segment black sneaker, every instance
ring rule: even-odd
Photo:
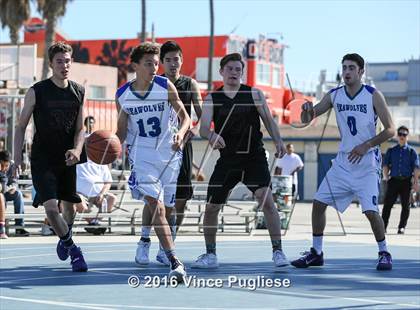
[[[397,234],[404,234],[405,232],[405,228],[399,228],[397,232]]]
[[[312,266],[323,266],[324,262],[323,255],[323,251],[319,256],[316,252],[315,249],[311,247],[310,251],[302,253],[302,257],[298,259],[291,262],[292,265],[297,268],[306,268]]]
[[[84,259],[82,252],[80,248],[74,245],[73,247],[68,250],[69,254],[71,258],[72,271],[75,272],[85,272],[89,269]]]
[[[392,270],[392,257],[390,253],[385,251],[382,251],[378,253],[378,261],[376,269],[379,270]]]
[[[16,229],[16,233],[15,231],[16,236],[29,236],[30,234],[29,232],[22,228],[18,229]]]
[[[89,226],[84,228],[85,231],[94,235],[104,235],[106,231],[106,227],[101,227],[100,224],[96,223],[94,224],[89,224]]]

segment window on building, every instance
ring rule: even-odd
[[[385,76],[385,80],[392,81],[398,80],[399,78],[399,72],[397,71],[386,71]]]
[[[271,81],[270,76],[270,64],[262,63],[258,63],[257,66],[257,83],[260,84],[265,85],[269,85]]]
[[[106,88],[103,86],[90,85],[89,88],[89,98],[106,98]]]
[[[273,68],[272,82],[272,86],[278,88],[281,86],[280,81],[280,68],[276,67]]]
[[[207,57],[197,57],[196,60],[196,80],[200,82],[206,82],[208,79],[208,65],[209,61]],[[222,78],[219,72],[220,64],[221,57],[214,57],[212,63],[212,80],[215,81],[220,81],[223,79]]]

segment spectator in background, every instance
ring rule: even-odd
[[[296,192],[298,183],[297,172],[303,169],[304,165],[299,155],[294,152],[294,148],[293,144],[288,143],[286,146],[287,153],[282,158],[278,158],[276,161],[275,175],[289,175],[293,176],[292,195],[294,198]]]
[[[409,204],[410,192],[412,188],[416,193],[419,189],[418,181],[420,173],[419,164],[419,158],[415,149],[408,145],[408,137],[409,131],[406,126],[400,126],[397,131],[399,144],[387,150],[385,157],[383,168],[384,179],[387,181],[387,187],[382,214],[383,221],[386,229],[389,221],[391,210],[398,196],[400,196],[401,206],[402,206],[397,234],[404,234],[410,212]]]
[[[112,178],[110,171],[107,165],[99,165],[89,160],[85,163],[77,165],[77,184],[76,188],[77,192],[82,198],[82,203],[76,204],[76,210],[79,212],[89,212],[90,210],[89,205],[95,205],[100,212],[111,212],[116,200],[116,196],[109,192],[111,186]],[[99,234],[105,231],[103,227],[91,227],[84,230],[94,234]],[[88,220],[90,225],[99,226],[98,218]]]
[[[88,159],[86,163],[80,164],[76,167],[77,174],[76,189],[77,193],[81,196],[82,202],[75,205],[77,212],[90,212],[90,206],[94,205],[98,208],[99,212],[111,212],[116,200],[116,196],[108,191],[111,189],[112,178],[111,173],[107,165],[100,165],[95,163]],[[95,120],[93,116],[89,116],[84,119],[85,131],[85,138],[94,131]],[[103,227],[90,227],[85,229],[88,233],[99,234],[104,233],[106,229]],[[98,218],[88,219],[89,225],[95,226],[99,226]]]
[[[1,193],[4,197],[5,203],[5,208],[7,205],[7,201],[13,201],[15,214],[24,214],[24,204],[22,192],[18,190],[18,186],[17,181],[13,176],[13,163],[10,158],[10,155],[8,151],[0,151],[0,171]],[[20,228],[16,228],[16,236],[29,236],[29,232],[24,229],[24,219],[16,219],[15,222],[16,226],[20,226]]]
[[[87,134],[91,134],[93,132],[93,128],[94,128],[96,122],[94,117],[92,116],[88,116],[84,119],[84,123],[86,135]]]

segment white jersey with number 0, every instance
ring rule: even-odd
[[[354,198],[356,197],[362,205],[362,212],[371,211],[378,212],[379,182],[379,173],[381,169],[381,154],[378,147],[373,147],[361,158],[360,162],[353,163],[349,161],[348,157],[353,148],[373,138],[376,134],[377,115],[374,109],[373,100],[373,94],[375,89],[364,84],[355,96],[351,97],[347,94],[345,87],[340,87],[330,91],[331,101],[335,110],[337,123],[341,134],[341,141],[338,153],[313,199],[334,207],[341,212],[344,212]]]
[[[345,87],[343,86],[336,88],[330,91],[330,97],[335,111],[337,123],[341,137],[341,142],[339,148],[339,152],[349,153],[354,147],[367,141],[374,137],[376,134],[377,115],[374,109],[373,102],[373,94],[375,90],[374,88],[364,84],[353,98],[347,92]]]

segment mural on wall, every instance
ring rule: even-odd
[[[104,43],[102,47],[102,55],[96,56],[96,63],[102,65],[106,65],[116,67],[118,68],[118,85],[120,85],[126,81],[128,72],[132,72],[129,62],[129,56],[131,51],[131,47],[126,47],[127,40],[111,40]]]
[[[71,45],[73,50],[73,54],[72,54],[74,62],[83,63],[88,63],[90,62],[90,58],[89,49],[85,47],[82,47],[82,43],[79,41],[75,43],[72,43]]]

